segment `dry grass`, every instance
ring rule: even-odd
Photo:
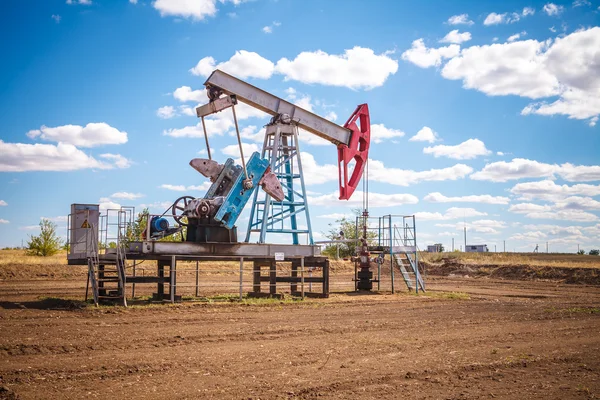
[[[441,262],[445,259],[454,259],[464,264],[481,265],[522,265],[535,266],[558,267],[583,268],[600,268],[600,256],[581,255],[571,254],[549,254],[541,253],[537,254],[529,253],[469,253],[453,252],[451,253],[422,253],[421,258],[422,260],[434,263]]]
[[[0,266],[11,265],[67,265],[67,251],[60,251],[55,255],[46,257],[34,256],[28,256],[25,250],[0,250]]]

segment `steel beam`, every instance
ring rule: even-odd
[[[215,88],[220,90],[227,95],[235,95],[238,100],[269,114],[275,116],[282,114],[288,114],[293,120],[298,121],[298,126],[303,129],[335,144],[335,145],[342,144],[348,145],[350,141],[351,131],[311,112],[303,109],[287,101],[236,78],[220,70],[215,70],[208,78],[204,85],[208,88]],[[198,116],[203,115],[207,111],[206,106],[197,107]]]

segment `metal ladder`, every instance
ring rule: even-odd
[[[418,292],[417,288],[425,293],[426,290],[424,281],[421,272],[418,268],[418,264],[415,258],[408,252],[402,252],[398,253],[394,253],[394,257],[405,283],[410,291],[414,290]],[[394,233],[398,235],[400,243],[404,246],[408,247],[413,244],[417,252],[419,251],[411,229],[403,226],[404,235],[401,234],[398,227],[394,226]]]

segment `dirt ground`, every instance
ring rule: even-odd
[[[472,270],[456,269],[449,273],[427,276],[428,294],[417,296],[406,292],[377,294],[334,293],[329,299],[314,299],[302,301],[189,302],[173,305],[138,305],[126,309],[110,306],[95,308],[82,303],[85,286],[85,271],[70,267],[44,267],[41,275],[23,267],[15,272],[5,265],[0,286],[0,399],[129,398],[158,399],[273,399],[277,398],[386,399],[410,398],[423,399],[590,399],[600,397],[600,286],[584,282],[575,284],[523,274],[500,277],[490,274],[474,274]],[[350,274],[340,270],[332,274],[332,289],[351,287]]]

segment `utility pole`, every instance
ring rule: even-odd
[[[466,225],[464,228],[464,246],[466,252],[467,244],[467,236]]]
[[[496,243],[494,246],[494,252],[496,253],[497,252],[496,249]]]
[[[546,252],[548,255],[549,250],[548,252],[548,242],[546,242]]]
[[[503,243],[503,247],[504,251],[502,252],[506,253],[506,243],[504,242],[506,242],[504,239]]]
[[[454,252],[454,238],[452,238],[452,252]]]

